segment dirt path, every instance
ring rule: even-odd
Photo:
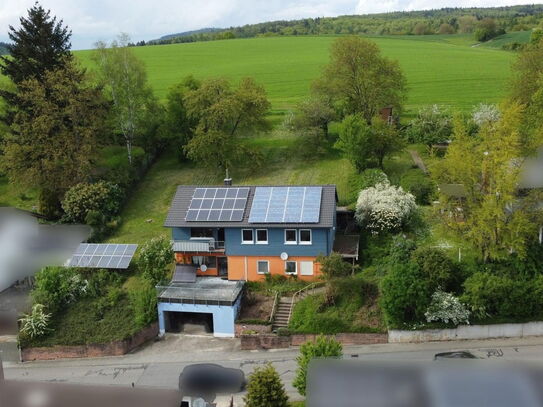
[[[408,151],[412,158],[414,162],[417,166],[419,168],[426,174],[428,173],[428,171],[422,159],[416,150],[409,150]]]

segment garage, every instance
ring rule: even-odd
[[[165,332],[172,333],[193,334],[191,335],[200,334],[213,334],[213,313],[181,312],[165,311]]]

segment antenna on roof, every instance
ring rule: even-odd
[[[232,184],[232,178],[229,177],[228,167],[227,169],[226,167],[226,176],[224,180],[224,185],[227,186],[231,186]]]

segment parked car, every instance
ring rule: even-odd
[[[215,364],[194,364],[185,367],[179,377],[179,389],[184,396],[196,396],[204,398],[207,401],[213,401],[216,393],[236,393],[244,390],[246,383],[244,372],[240,369],[228,368]]]

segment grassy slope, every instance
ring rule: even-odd
[[[514,42],[522,44],[528,43],[530,41],[531,31],[520,31],[518,32],[513,32],[504,34],[482,44],[481,45],[488,48],[501,49],[505,45],[510,43],[514,43]]]
[[[201,77],[223,76],[234,81],[246,76],[252,76],[264,85],[275,110],[286,110],[308,93],[310,82],[319,75],[323,65],[327,63],[330,45],[337,38],[333,36],[301,36],[295,37],[257,38],[143,47],[135,48],[135,53],[146,62],[150,81],[158,97],[163,98],[170,86],[189,74]],[[407,110],[417,110],[420,106],[432,103],[445,104],[461,109],[467,109],[480,102],[497,102],[503,95],[513,54],[479,47],[469,47],[473,42],[470,36],[462,35],[444,36],[411,36],[371,37],[380,47],[386,56],[398,59],[407,77],[410,89]],[[86,65],[93,65],[90,60],[91,50],[76,53]]]

